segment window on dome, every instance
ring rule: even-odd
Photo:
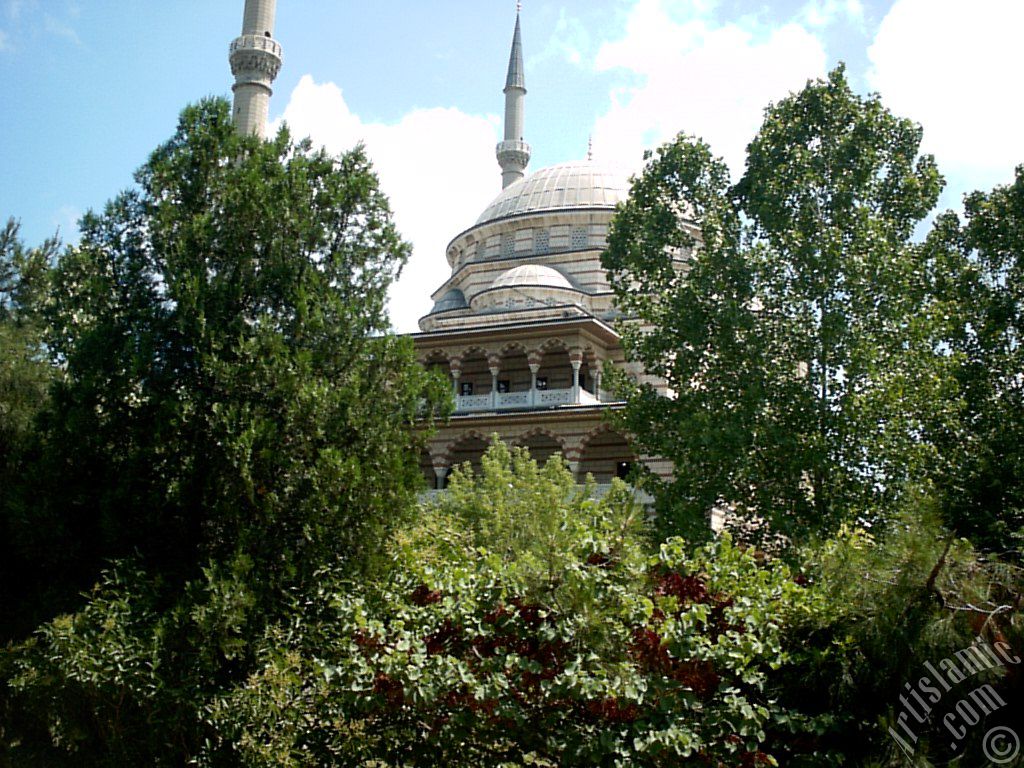
[[[571,231],[570,240],[571,250],[582,250],[587,248],[588,244],[588,232],[586,227],[573,227]]]
[[[550,234],[548,228],[534,229],[534,253],[541,255],[548,254],[550,251]]]
[[[508,258],[515,256],[515,234],[511,232],[502,234],[501,245],[501,253],[503,257]]]

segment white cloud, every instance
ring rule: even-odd
[[[864,25],[864,9],[861,0],[809,0],[800,11],[799,18],[802,23],[813,28],[819,29],[829,26],[838,21],[843,20],[860,26]]]
[[[431,309],[430,295],[451,274],[444,251],[451,238],[471,225],[490,199],[500,191],[500,172],[494,157],[497,117],[469,115],[453,108],[416,109],[392,124],[364,122],[346,103],[340,88],[332,83],[317,84],[308,74],[297,85],[282,116],[296,137],[308,136],[334,153],[342,152],[363,141],[381,181],[382,190],[389,196],[400,233],[413,244],[413,254],[397,284],[393,288],[388,300],[394,329],[404,333],[417,330],[416,320]],[[275,130],[280,120],[270,127]]]
[[[742,171],[745,146],[756,133],[767,105],[804,86],[807,80],[825,74],[826,55],[821,41],[796,22],[775,28],[765,28],[748,19],[740,23],[718,23],[711,18],[710,3],[692,0],[687,6],[687,21],[677,21],[681,14],[669,12],[668,0],[638,0],[630,14],[624,38],[604,45],[597,55],[596,66],[599,71],[622,69],[639,76],[639,85],[624,85],[613,92],[613,106],[597,120],[594,131],[595,157],[636,169],[644,149],[662,143],[681,131],[703,137],[717,154],[724,156],[735,174]]]
[[[0,52],[10,50],[11,48],[8,37],[7,33],[0,29]]]
[[[867,76],[872,88],[879,90],[885,104],[897,114],[911,118],[924,126],[923,150],[934,154],[952,189],[946,199],[955,204],[963,192],[1012,180],[1012,167],[1024,161],[1024,109],[1020,97],[1020,69],[1019,36],[1024,24],[1024,4],[1018,0],[975,0],[968,4],[947,0],[896,0],[881,24],[868,54],[872,66]]]
[[[574,66],[579,66],[589,54],[591,39],[589,32],[579,19],[569,15],[565,8],[560,8],[559,17],[543,49],[538,54],[527,57],[527,69],[531,68],[550,59],[560,59]]]

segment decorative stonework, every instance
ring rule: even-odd
[[[243,82],[254,82],[269,85],[278,76],[283,61],[281,45],[273,39],[252,35],[244,35],[235,39],[230,46],[229,59],[232,73],[236,79],[236,85]]]
[[[239,133],[263,137],[265,133],[273,82],[281,69],[283,58],[282,46],[272,36],[276,6],[276,0],[246,0],[242,33],[229,46],[229,61],[235,81],[233,86],[234,98],[232,117]]]

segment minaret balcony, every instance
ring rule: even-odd
[[[265,51],[279,58],[283,58],[283,50],[281,44],[273,38],[262,35],[248,34],[243,34],[231,42],[229,50],[229,54],[242,50],[252,50]]]
[[[581,387],[576,389],[571,388],[559,389],[536,389],[518,392],[494,392],[486,394],[456,395],[455,412],[459,414],[500,410],[512,410],[545,409],[555,407],[579,405],[598,405],[601,401],[594,394]]]

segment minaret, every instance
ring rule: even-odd
[[[519,13],[517,9],[516,22],[505,88],[505,125],[504,140],[497,145],[496,156],[502,171],[503,189],[523,178],[531,153],[530,146],[523,140],[524,126],[524,109],[526,92]]]
[[[242,34],[231,43],[229,57],[232,73],[235,77],[234,92],[233,120],[239,132],[264,137],[272,92],[271,85],[279,72],[282,62],[282,49],[279,43],[273,39],[276,0],[245,0]]]

